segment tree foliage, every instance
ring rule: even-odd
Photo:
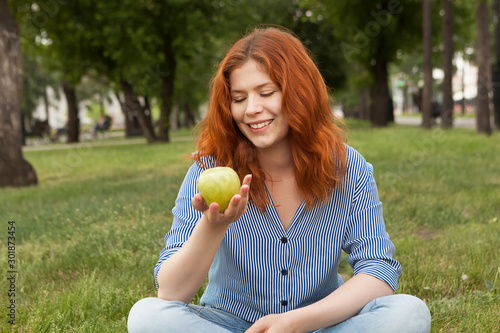
[[[390,119],[390,97],[388,78],[388,65],[398,60],[398,53],[413,49],[420,40],[421,28],[421,6],[418,1],[411,1],[383,0],[370,2],[358,0],[348,2],[327,2],[326,7],[329,18],[333,21],[336,28],[335,34],[340,43],[340,48],[346,62],[354,64],[351,68],[360,67],[366,80],[365,86],[370,86],[371,98],[370,118],[373,124],[384,127]]]
[[[74,89],[84,77],[90,75],[107,84],[118,93],[128,86],[129,100],[139,107],[136,112],[150,113],[146,101],[159,105],[161,111],[155,133],[151,133],[151,140],[168,140],[169,115],[173,105],[188,112],[206,101],[209,80],[218,62],[232,43],[247,31],[258,25],[267,24],[284,26],[294,31],[310,50],[328,85],[355,104],[356,96],[371,91],[372,122],[384,126],[390,118],[386,111],[390,97],[388,67],[392,64],[398,65],[403,58],[422,51],[422,8],[420,0],[334,1],[306,0],[168,0],[110,1],[80,0],[76,1],[60,0],[47,1],[9,0],[15,8],[22,30],[23,48],[27,53],[42,56],[44,68],[60,73],[60,79]],[[474,4],[466,0],[454,0],[455,50],[463,50],[471,45],[476,33],[469,27],[474,21],[473,12]],[[439,29],[433,29],[433,64],[440,64],[442,39]],[[435,1],[432,17],[433,27],[441,26],[440,3]]]

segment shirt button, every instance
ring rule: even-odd
[[[287,276],[288,272],[286,269],[282,269],[281,272],[281,274],[285,276],[286,274]]]
[[[287,243],[288,239],[287,241],[287,237],[283,237],[280,239],[283,244]]]
[[[288,304],[289,303],[285,300],[283,300],[280,302],[282,306],[287,306]]]

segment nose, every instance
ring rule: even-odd
[[[245,113],[250,116],[260,113],[264,110],[263,106],[261,102],[257,96],[249,96],[247,100],[247,105]]]

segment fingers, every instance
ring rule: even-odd
[[[247,200],[243,198],[241,194],[235,194],[232,198],[228,206],[228,207],[223,214],[225,217],[231,219],[231,223],[237,220],[243,214],[246,209],[246,206]]]
[[[200,193],[198,193],[193,196],[192,200],[192,206],[197,210],[204,213],[211,222],[216,223],[224,222],[231,223],[239,219],[246,211],[249,198],[250,183],[253,175],[249,174],[244,177],[240,190],[240,194],[236,194],[232,197],[228,207],[223,214],[219,213],[219,205],[215,202],[207,206]]]
[[[206,214],[207,214],[208,219],[213,222],[216,222],[220,221],[222,214],[221,215],[219,211],[219,207],[218,203],[214,202],[212,203],[211,203]]]
[[[263,326],[261,321],[256,321],[251,327],[244,332],[247,333],[262,333],[267,331],[267,329],[264,325]]]
[[[243,180],[243,184],[242,182],[243,185],[247,185],[249,186],[251,182],[252,178],[252,176],[253,175],[249,174],[245,176]]]
[[[251,181],[252,181],[252,176],[253,175],[249,174],[244,177],[242,186],[240,192],[240,194],[245,201],[245,206],[247,205],[248,201],[249,194]]]
[[[238,218],[245,213],[249,198],[250,183],[252,179],[252,175],[250,174],[244,177],[242,185],[239,194],[234,195],[229,205],[228,210],[226,210],[227,213],[236,215]]]
[[[250,188],[251,181],[252,179],[252,175],[250,174],[244,177],[242,185],[240,191],[240,195],[246,199],[247,199]]]
[[[191,202],[192,202],[192,206],[197,210],[202,212],[208,209],[208,207],[202,197],[201,194],[198,193],[194,195]]]

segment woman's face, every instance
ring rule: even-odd
[[[268,74],[262,70],[260,65],[255,60],[249,60],[240,67],[234,69],[230,75],[229,80],[231,92],[231,110],[232,116],[238,127],[245,136],[249,140],[259,149],[264,149],[284,147],[288,147],[287,135],[289,130],[289,126],[282,113],[282,92],[273,82]]]

